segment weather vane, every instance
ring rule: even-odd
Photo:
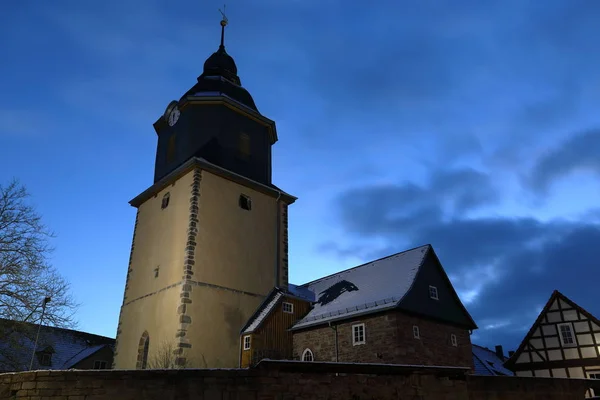
[[[219,9],[220,14],[221,12],[222,17],[221,24],[223,27],[227,25],[228,23],[228,19],[225,13],[226,4],[224,4],[223,9],[224,10]]]
[[[220,22],[221,28],[222,26],[221,35],[221,48],[224,48],[224,31],[225,27],[228,23],[228,20],[224,12],[225,10],[226,5],[224,3],[223,10],[219,9],[219,13],[220,12],[222,16],[222,20]]]

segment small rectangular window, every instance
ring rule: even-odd
[[[437,287],[429,285],[429,294],[430,298],[435,300],[439,300]]]
[[[284,302],[283,305],[283,312],[286,313],[293,313],[293,304],[288,302]]]
[[[572,325],[569,323],[565,323],[563,324],[559,324],[558,327],[559,333],[561,340],[562,345],[568,347],[574,346],[576,345],[575,340],[573,333]]]
[[[365,324],[363,323],[361,324],[353,325],[352,328],[352,337],[353,345],[361,345],[366,343],[365,332]]]
[[[251,198],[247,196],[242,194],[239,198],[239,205],[242,209],[247,210],[251,210],[252,205]]]
[[[105,361],[94,361],[94,365],[93,369],[106,369],[107,367],[107,362]]]
[[[161,209],[164,209],[168,207],[170,199],[170,193],[168,192],[163,196],[161,204]]]
[[[42,366],[51,366],[51,354],[49,353],[41,353],[39,357],[39,364]]]
[[[413,326],[413,337],[416,339],[420,339],[420,334],[419,327],[417,326]]]
[[[457,338],[455,334],[451,334],[451,343],[453,347],[457,347]]]
[[[249,350],[251,347],[251,336],[249,335],[243,337],[243,350]]]
[[[156,267],[154,270],[154,274],[155,272],[154,276],[156,279],[159,275],[159,267]]]

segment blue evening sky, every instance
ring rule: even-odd
[[[274,147],[274,183],[300,199],[290,208],[290,278],[297,284],[421,244],[432,243],[466,305],[480,327],[473,340],[488,347],[498,343],[514,349],[555,288],[600,317],[597,293],[600,274],[600,2],[595,0],[531,1],[386,0],[374,2],[331,0],[231,0],[227,5],[226,49],[235,58],[242,84],[251,92],[262,114],[276,121],[280,140]],[[114,337],[122,299],[135,213],[128,201],[152,184],[156,139],[152,125],[172,99],[177,99],[194,84],[205,59],[219,47],[219,1],[104,0],[93,1],[56,0],[4,2],[0,17],[0,185],[16,177],[27,187],[46,224],[57,233],[52,262],[71,283],[75,299],[83,304],[77,314],[80,330]]]

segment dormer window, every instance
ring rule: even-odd
[[[168,192],[163,196],[161,204],[161,209],[164,209],[168,207],[170,198],[170,193]]]
[[[242,194],[239,198],[239,207],[245,210],[251,210],[252,206],[252,202],[250,197]]]
[[[430,298],[435,300],[439,300],[438,294],[438,290],[437,287],[429,285],[429,296]]]
[[[51,351],[47,350],[43,350],[45,351],[38,352],[37,355],[38,361],[40,366],[51,366],[51,361],[52,355]]]

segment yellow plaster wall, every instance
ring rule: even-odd
[[[132,256],[131,269],[126,296],[128,301],[132,300],[153,292],[174,283],[181,281],[183,274],[183,270],[189,220],[189,203],[193,178],[193,173],[191,171],[169,185],[140,206]],[[168,191],[170,195],[169,206],[165,209],[161,209],[162,198]],[[159,265],[159,277],[155,278],[154,269]]]
[[[239,363],[239,334],[242,327],[276,283],[275,270],[276,257],[277,211],[276,198],[257,191],[203,170],[200,185],[198,221],[192,282],[191,303],[187,305],[185,314],[191,318],[184,341],[192,346],[186,350],[188,366],[203,367],[237,367]],[[125,303],[121,315],[115,363],[115,368],[135,368],[139,339],[146,329],[150,337],[150,355],[159,343],[173,339],[180,328],[178,312],[187,244],[187,232],[190,220],[190,201],[193,179],[192,170],[140,205]],[[242,193],[252,199],[252,209],[248,211],[239,207],[239,198]],[[162,197],[170,191],[169,207],[161,209]],[[154,269],[160,266],[158,279],[154,277]],[[179,285],[156,293],[174,283]]]
[[[121,318],[121,331],[119,335],[115,358],[115,369],[136,369],[139,341],[144,331],[148,332],[150,341],[148,359],[151,360],[157,349],[162,343],[175,342],[175,336],[178,326],[178,317],[176,312],[180,299],[181,285],[173,287],[129,304],[122,309]]]
[[[275,279],[277,215],[276,198],[259,192],[203,170],[200,188],[198,245],[196,249],[196,267],[194,271],[194,280],[258,294],[265,296],[277,284]],[[242,193],[252,198],[252,208],[249,212],[239,207],[239,197]]]
[[[223,289],[199,285],[194,285],[191,294],[192,302],[187,314],[192,317],[187,336],[192,346],[187,354],[189,362],[192,366],[200,368],[237,368],[239,364],[239,346],[240,330],[262,301],[263,297],[250,296]]]
[[[189,172],[178,179],[142,204],[138,210],[138,217],[131,257],[130,272],[125,293],[125,301],[120,318],[120,331],[117,336],[115,368],[135,368],[136,364],[139,339],[144,331],[148,331],[150,338],[150,353],[160,341],[174,340],[178,327],[177,308],[179,304],[181,285],[157,292],[182,280],[189,215],[189,201],[191,194],[191,185],[193,181],[193,172]],[[170,195],[169,205],[166,209],[161,208],[162,198],[168,191]],[[155,278],[155,269],[159,265],[159,275]]]

